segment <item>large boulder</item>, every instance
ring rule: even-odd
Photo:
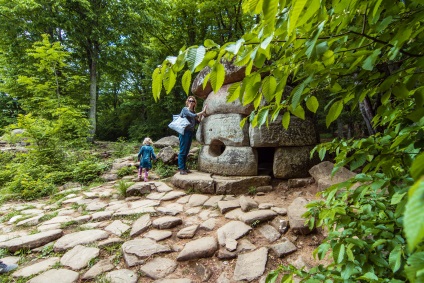
[[[298,146],[315,145],[317,142],[317,134],[315,126],[311,120],[303,120],[291,115],[289,128],[286,130],[282,125],[282,117],[281,115],[273,122],[269,123],[269,126],[255,127],[250,126],[249,130],[250,144],[253,147],[271,147],[294,146]]]
[[[179,139],[177,136],[173,135],[172,136],[164,137],[153,143],[154,147],[158,148],[162,148],[170,146],[171,147],[178,147],[179,145]]]
[[[225,146],[219,143],[203,146],[199,155],[199,162],[198,166],[201,171],[222,175],[233,176],[248,176],[257,175],[258,166],[256,150],[250,147],[241,147]]]
[[[207,105],[207,112],[206,110],[207,115],[220,114],[227,114],[232,113],[238,114],[249,115],[254,109],[253,104],[243,105],[242,104],[239,99],[231,102],[226,102],[229,94],[228,90],[232,84],[227,84],[222,86],[218,92],[211,92],[208,96],[203,105]]]
[[[253,187],[256,188],[262,186],[271,185],[271,176],[232,176],[230,177],[214,175],[213,178],[215,182],[216,194],[222,194],[226,195],[231,194],[241,194],[248,193],[249,189]]]
[[[197,75],[192,84],[191,90],[193,94],[203,99],[207,97],[211,93],[212,89],[210,82],[209,81],[203,89],[203,82],[206,76],[210,73],[211,69],[210,67],[206,67],[201,71]],[[230,62],[225,61],[221,61],[224,67],[225,73],[224,85],[243,80],[245,76],[245,66],[236,66]]]
[[[182,175],[178,173],[174,175],[171,179],[171,183],[176,187],[186,190],[192,190],[203,193],[214,194],[215,192],[214,182],[210,175],[211,174],[193,171],[193,173],[186,175]]]
[[[167,147],[162,148],[157,155],[157,157],[158,159],[163,161],[166,164],[170,164],[174,163],[178,155],[171,146],[167,146]]]
[[[207,145],[211,145],[215,141],[217,140],[227,146],[249,146],[249,128],[247,123],[243,128],[240,128],[240,123],[244,116],[239,114],[216,114],[205,118],[200,125],[196,135],[196,139],[201,142]]]
[[[334,164],[328,161],[324,161],[312,167],[309,171],[310,175],[314,178],[318,186],[318,190],[322,191],[334,184],[340,183],[348,180],[356,176],[356,174],[343,167],[339,168],[339,170],[332,176],[331,174],[334,167]]]
[[[310,152],[314,146],[304,146],[300,147],[281,147],[275,149],[274,158],[273,169],[274,177],[277,178],[287,179],[294,178],[301,178],[310,176],[308,170],[313,166],[318,163],[318,159],[314,157],[315,158],[310,159]]]

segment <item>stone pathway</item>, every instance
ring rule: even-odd
[[[190,194],[161,182],[136,182],[128,188],[127,199],[119,198],[117,181],[111,181],[95,188],[83,189],[77,186],[63,190],[53,198],[57,202],[52,202],[48,199],[29,203],[5,203],[0,208],[0,249],[10,252],[0,260],[7,262],[19,262],[19,268],[13,273],[0,277],[0,281],[5,278],[11,282],[22,277],[27,282],[132,282],[160,282],[164,283],[193,282],[265,282],[266,274],[280,264],[293,263],[310,266],[312,258],[312,252],[322,235],[316,232],[310,236],[303,235],[310,232],[299,219],[299,214],[304,212],[300,204],[305,205],[314,195],[298,189],[277,188],[273,191],[254,196],[242,195],[226,195]],[[21,257],[12,255],[22,250],[32,250]],[[192,173],[189,178],[194,178],[196,173]]]

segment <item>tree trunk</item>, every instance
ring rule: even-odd
[[[359,108],[363,117],[368,130],[369,135],[374,135],[376,132],[372,125],[372,120],[374,117],[374,112],[371,105],[369,98],[366,97],[363,101],[359,103]]]
[[[97,52],[96,47],[94,47],[91,53],[90,64],[89,68],[90,74],[90,104],[89,119],[91,126],[89,138],[89,139],[92,143],[94,140],[95,135],[96,131],[96,121],[97,89]]]

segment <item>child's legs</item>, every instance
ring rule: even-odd
[[[138,176],[140,177],[142,174],[142,169],[144,169],[140,166],[138,170]]]

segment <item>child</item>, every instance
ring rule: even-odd
[[[154,152],[153,147],[150,145],[153,143],[151,139],[147,137],[147,138],[144,139],[143,144],[138,154],[138,161],[140,161],[139,168],[138,176],[138,180],[141,180],[142,173],[143,167],[145,170],[144,181],[147,182],[148,180],[148,173],[150,168],[151,170],[152,166],[151,162],[152,158],[155,162],[156,160],[156,156]]]

